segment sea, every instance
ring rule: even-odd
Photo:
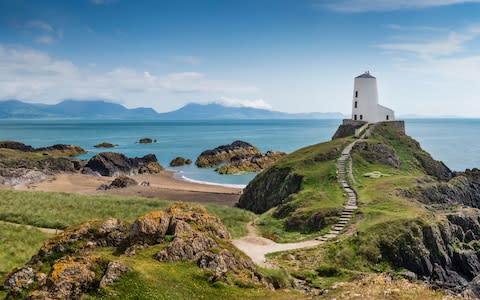
[[[102,151],[111,151],[120,152],[130,157],[141,156],[151,153],[155,154],[162,165],[173,171],[178,178],[189,181],[242,187],[252,180],[255,174],[219,175],[212,169],[197,168],[195,164],[174,168],[168,167],[170,161],[178,156],[195,160],[202,151],[238,140],[246,141],[256,146],[262,151],[277,150],[289,153],[302,147],[330,140],[342,120],[225,120],[203,121],[176,121],[62,120],[0,120],[0,140],[14,140],[37,147],[61,143],[81,146],[89,152],[79,158],[87,159]],[[435,159],[442,160],[453,170],[461,171],[467,168],[480,167],[480,119],[406,119],[406,133],[419,141],[424,149],[432,154]],[[120,145],[112,150],[99,149],[92,147],[100,142],[108,142]],[[154,138],[157,142],[152,144],[139,144],[135,142],[144,137]]]

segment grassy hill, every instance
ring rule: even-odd
[[[480,201],[477,192],[479,183],[464,174],[453,174],[443,163],[436,161],[413,139],[387,124],[379,124],[370,128],[370,134],[367,140],[358,142],[352,151],[353,186],[359,196],[359,208],[346,230],[336,239],[315,248],[271,254],[270,259],[298,278],[309,282],[314,286],[328,289],[336,282],[355,279],[370,273],[383,273],[404,274],[407,270],[441,288],[463,290],[480,271],[471,266],[477,264],[479,231],[476,227],[480,213],[477,209]],[[260,204],[267,209],[260,215],[256,223],[263,236],[285,242],[312,238],[326,231],[338,218],[341,207],[347,200],[340,189],[335,172],[335,162],[344,146],[354,138],[346,137],[301,149],[282,159],[270,169],[256,177],[247,188],[240,200],[240,207],[255,210]],[[286,167],[289,173],[303,177],[298,189],[289,194],[281,193],[289,183],[287,176],[280,176]],[[453,204],[426,203],[425,198],[427,194],[432,198],[448,198]],[[464,238],[468,231],[476,232],[472,238]],[[262,190],[276,196],[269,198]],[[271,180],[277,176],[276,181],[281,183],[275,185]],[[462,208],[467,203],[472,207]],[[447,274],[442,278],[440,274]]]

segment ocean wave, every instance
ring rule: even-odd
[[[184,175],[183,176],[183,171],[174,171],[174,174],[175,178],[189,182],[201,184],[210,185],[220,186],[234,188],[242,188],[242,189],[246,187],[246,185],[240,184],[232,184],[218,183],[205,181],[197,180],[189,178]],[[173,171],[171,170],[170,170],[168,171]]]

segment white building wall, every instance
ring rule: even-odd
[[[386,121],[394,121],[395,119],[394,111],[384,106],[378,104],[378,91],[376,78],[370,75],[367,71],[365,74],[359,76],[354,79],[354,85],[352,107],[352,120],[363,121],[374,123]]]
[[[378,109],[377,122],[386,121],[394,121],[395,119],[394,111],[393,110],[381,105],[378,105]]]
[[[352,106],[352,119],[355,120],[355,115],[357,116],[356,120],[360,120],[365,121],[372,123],[377,122],[378,112],[377,114],[378,101],[378,97],[377,82],[375,78],[355,78],[354,82],[354,86]]]

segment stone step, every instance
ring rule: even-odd
[[[344,208],[344,212],[346,210],[355,210],[359,208],[356,206],[345,206]]]
[[[323,236],[326,237],[328,239],[332,239],[337,237],[337,234],[332,234],[330,233]]]
[[[337,224],[339,225],[337,225],[332,229],[335,230],[339,230],[340,231],[344,229],[346,227],[343,225]]]
[[[336,224],[340,224],[344,225],[348,224],[348,221],[346,220],[341,220]]]
[[[340,234],[340,230],[338,230],[332,229],[329,233],[329,234],[337,236]]]

